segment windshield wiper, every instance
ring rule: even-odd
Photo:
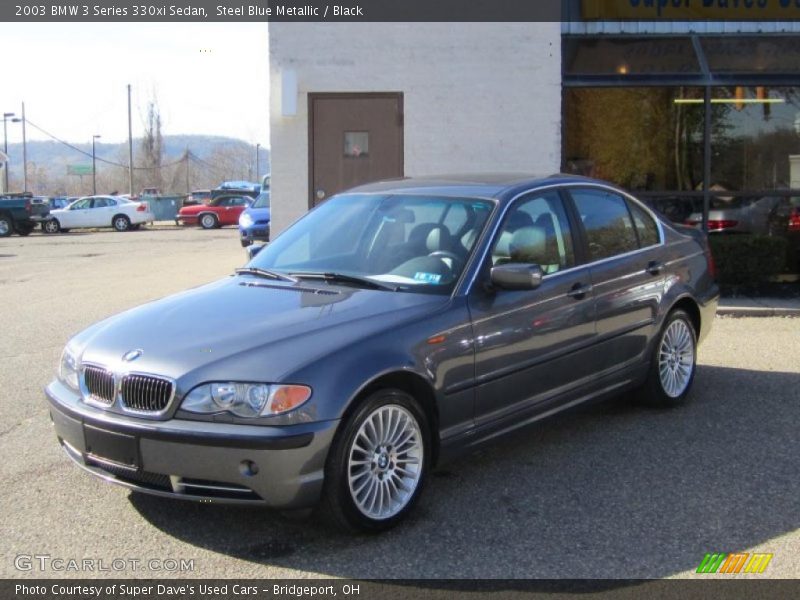
[[[293,283],[297,283],[298,279],[289,275],[261,268],[253,267],[244,267],[235,269],[235,274],[241,274],[252,275],[269,279],[285,281]]]
[[[386,290],[391,291],[398,291],[400,287],[379,282],[368,278],[332,272],[296,272],[290,274],[299,279],[322,280],[330,282],[348,283],[372,289]]]

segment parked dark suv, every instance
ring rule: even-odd
[[[437,463],[503,434],[585,401],[634,389],[645,403],[676,407],[686,400],[694,378],[697,345],[710,330],[718,296],[703,233],[665,222],[627,192],[600,181],[572,177],[466,176],[375,183],[332,197],[287,229],[231,277],[113,316],[81,332],[65,345],[58,377],[46,389],[56,433],[66,453],[85,470],[110,482],[160,496],[212,502],[252,503],[284,508],[321,505],[331,518],[345,527],[370,530],[386,529],[404,517],[418,498],[430,469]]]

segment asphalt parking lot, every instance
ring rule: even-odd
[[[438,469],[412,518],[404,525],[381,536],[345,536],[313,520],[290,520],[269,511],[177,502],[141,496],[95,480],[72,465],[56,444],[42,390],[54,373],[59,354],[69,337],[93,322],[132,306],[228,275],[245,261],[235,230],[164,229],[123,233],[78,233],[0,238],[0,515],[0,537],[3,541],[0,577],[89,576],[93,573],[17,570],[14,558],[20,554],[69,559],[189,559],[195,562],[191,574],[127,570],[101,574],[107,576],[442,578],[656,578],[691,576],[706,552],[760,551],[775,554],[763,577],[800,578],[800,401],[800,318],[716,319],[711,335],[701,349],[692,403],[674,412],[638,408],[623,398],[557,417]]]

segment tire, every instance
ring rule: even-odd
[[[13,221],[9,216],[4,215],[0,215],[0,237],[7,237],[11,236],[14,230],[14,226]]]
[[[396,389],[383,389],[370,395],[342,425],[332,444],[326,464],[323,496],[320,508],[323,515],[337,526],[348,531],[378,532],[391,528],[403,520],[412,509],[422,491],[429,468],[431,453],[431,433],[426,415],[411,395]]]
[[[140,230],[141,226],[141,224],[135,224],[131,226],[131,230],[136,231]]]
[[[696,372],[697,336],[690,316],[684,310],[676,309],[669,313],[654,347],[647,379],[644,384],[638,391],[638,399],[643,403],[654,407],[669,408],[681,405],[687,400]]]
[[[203,229],[213,229],[219,227],[218,219],[215,215],[208,213],[200,216],[200,224]]]
[[[52,234],[59,233],[59,231],[63,231],[60,226],[60,222],[54,218],[52,218],[42,223],[42,228],[45,233]]]
[[[116,215],[112,220],[112,226],[116,231],[120,232],[124,232],[130,230],[131,226],[130,218],[125,215]]]
[[[240,242],[242,247],[245,248],[249,247],[248,246],[252,245],[253,242],[249,240],[241,239],[240,237]]]
[[[16,229],[16,233],[17,233],[21,236],[27,236],[31,234],[34,228],[33,226],[27,225],[25,226],[20,226]]]

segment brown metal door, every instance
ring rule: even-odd
[[[334,194],[357,185],[373,181],[403,176],[403,109],[401,93],[355,93],[351,94],[309,94],[309,100],[310,208]]]

